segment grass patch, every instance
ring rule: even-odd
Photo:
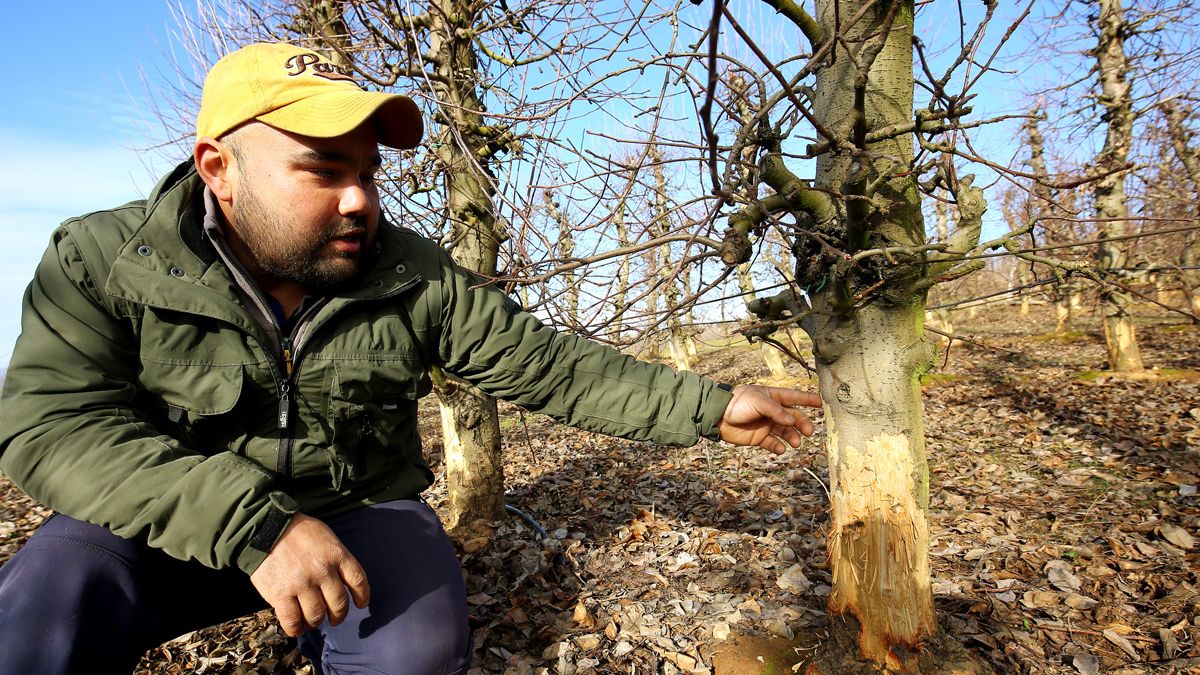
[[[1137,373],[1116,373],[1112,371],[1101,371],[1093,370],[1083,371],[1075,375],[1075,379],[1080,382],[1101,384],[1110,380],[1139,381],[1156,381],[1163,382],[1186,381],[1192,382],[1200,381],[1200,372],[1185,369],[1153,368]]]
[[[1200,380],[1200,372],[1183,369],[1155,368],[1150,371],[1158,376],[1155,379],[1163,381],[1196,381]]]
[[[1179,324],[1165,325],[1160,328],[1161,332],[1171,333],[1184,332],[1190,330],[1194,330],[1195,328],[1194,324],[1190,323],[1181,323]]]

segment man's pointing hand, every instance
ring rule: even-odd
[[[732,397],[718,426],[720,438],[727,442],[739,445],[757,445],[776,454],[782,454],[789,445],[794,448],[800,446],[801,436],[811,436],[813,432],[812,422],[806,417],[797,413],[792,407],[799,406],[821,407],[820,395],[786,388],[767,387],[754,385],[741,385],[732,390]]]

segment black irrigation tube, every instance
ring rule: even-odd
[[[548,533],[540,523],[532,517],[510,504],[505,504],[505,510],[510,513],[517,515],[538,534],[538,538],[543,540],[549,537]]]

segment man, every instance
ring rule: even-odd
[[[666,443],[690,444],[705,436],[781,452],[813,427],[789,407],[820,404],[815,395],[758,387],[725,388],[697,376],[635,361],[605,347],[547,329],[503,295],[453,264],[436,244],[382,221],[374,177],[381,164],[378,147],[413,148],[422,136],[420,113],[406,97],[359,90],[347,73],[307,50],[280,43],[246,46],[215,64],[205,81],[193,158],[161,181],[148,199],[69,221],[58,229],[26,295],[22,327],[0,405],[0,469],[33,497],[57,512],[0,571],[0,673],[128,673],[145,650],[178,634],[268,606],[323,672],[450,673],[465,669],[471,649],[462,579],[449,539],[418,494],[432,482],[416,430],[416,400],[430,390],[427,368],[437,365],[496,395],[585,429]]]

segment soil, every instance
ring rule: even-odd
[[[1104,372],[1104,345],[1094,316],[1063,337],[1048,334],[1055,320],[1047,307],[1022,317],[1015,307],[1000,307],[989,316],[955,317],[956,330],[976,343],[954,342],[924,389],[931,486],[931,563],[936,606],[944,635],[1001,673],[1200,673],[1200,416],[1200,328],[1165,314],[1140,315],[1138,336],[1149,375],[1124,379]],[[504,406],[508,501],[546,528],[545,540],[519,518],[492,523],[457,542],[466,577],[476,646],[472,673],[803,673],[831,627],[824,609],[830,580],[823,540],[827,520],[826,471],[819,435],[785,456],[708,442],[690,448],[671,448],[586,434]],[[311,669],[265,613],[185,635],[146,654],[138,673],[310,673]],[[703,348],[698,371],[724,381],[815,387],[798,363],[784,380],[771,381],[755,346],[724,343]],[[0,477],[0,562],[6,561],[48,514]],[[424,434],[436,463],[439,453],[437,408],[426,400]],[[426,495],[436,509],[446,500],[441,480]]]

